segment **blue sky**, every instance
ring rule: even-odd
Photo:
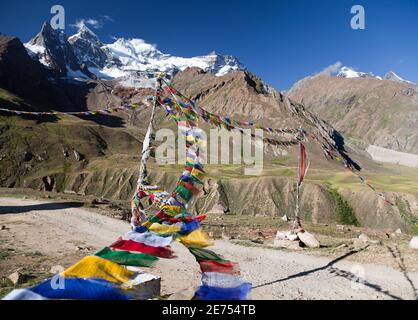
[[[287,89],[296,81],[306,76],[317,72],[338,61],[366,72],[370,71],[380,76],[392,69],[402,77],[418,83],[418,0],[352,0],[277,0],[273,1],[201,0],[118,1],[72,0],[38,1],[2,0],[0,4],[0,33],[18,36],[23,41],[27,41],[38,32],[43,21],[50,21],[50,7],[55,4],[64,5],[66,13],[66,32],[69,36],[77,31],[71,25],[79,19],[93,19],[99,21],[99,28],[93,29],[104,42],[112,42],[111,37],[141,38],[150,43],[156,44],[162,52],[186,57],[205,54],[214,50],[221,54],[233,54],[252,71],[277,89]],[[366,12],[366,30],[352,30],[350,26],[351,15],[350,10],[355,3],[363,5]]]

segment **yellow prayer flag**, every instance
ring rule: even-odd
[[[181,229],[179,226],[175,225],[165,225],[157,223],[153,223],[149,228],[150,231],[161,234],[169,234],[178,233]]]
[[[111,282],[120,283],[124,283],[130,280],[130,279],[135,273],[111,261],[101,258],[97,256],[86,256],[77,263],[64,271],[61,275],[68,278],[74,277],[81,278],[100,278]]]
[[[165,205],[161,206],[162,211],[163,210],[166,210],[178,213],[181,213],[183,210],[183,208],[179,206],[169,205]]]
[[[206,232],[205,232],[201,229],[197,229],[187,235],[177,238],[177,240],[187,247],[200,248],[208,247],[213,245],[213,242],[209,237]]]
[[[196,168],[193,168],[191,172],[191,175],[200,180],[202,180],[203,176],[204,176],[204,172],[203,172]]]
[[[147,228],[149,228],[152,224],[152,222],[148,221],[145,222],[141,225]]]

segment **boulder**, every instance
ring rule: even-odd
[[[283,231],[278,231],[275,238],[279,240],[288,240],[293,241],[298,240],[298,236],[292,231],[285,232]]]
[[[84,156],[77,151],[75,150],[73,150],[74,156],[76,160],[76,161],[80,161],[84,159]]]
[[[298,232],[297,235],[302,242],[308,247],[313,248],[318,248],[320,247],[320,243],[314,236],[314,235],[306,231],[302,232]]]
[[[286,232],[282,231],[277,231],[276,236],[275,238],[281,240],[279,239],[283,240],[287,239],[287,237]]]
[[[288,240],[294,241],[298,240],[298,235],[292,232],[288,232],[286,235]]]
[[[416,236],[412,238],[409,244],[410,248],[414,249],[418,249],[418,236]]]
[[[370,240],[368,236],[365,234],[363,233],[359,235],[358,239],[364,242],[368,242]]]
[[[15,272],[8,276],[8,279],[15,285],[21,284],[27,282],[31,277],[30,275],[24,274],[18,271]]]

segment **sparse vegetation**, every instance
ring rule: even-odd
[[[407,204],[403,200],[398,197],[396,203],[397,206],[401,215],[408,225],[412,234],[418,234],[418,220],[417,218],[412,216],[407,209]]]
[[[354,211],[349,204],[336,189],[335,189],[330,188],[329,191],[336,203],[337,207],[337,221],[342,224],[346,225],[350,225],[359,226],[359,223],[355,215]]]

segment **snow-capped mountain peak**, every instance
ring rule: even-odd
[[[383,79],[397,82],[405,83],[413,85],[416,85],[413,82],[406,80],[397,75],[395,72],[391,71],[389,71],[384,77]]]
[[[67,70],[81,70],[89,77],[96,76],[103,79],[114,79],[126,86],[141,87],[152,87],[159,72],[165,72],[168,76],[172,76],[176,73],[189,67],[198,67],[217,76],[221,76],[233,71],[246,69],[235,57],[227,55],[220,55],[213,51],[207,55],[188,58],[179,57],[163,53],[157,49],[156,45],[148,43],[141,39],[128,39],[120,38],[109,44],[102,43],[98,36],[86,26],[82,24],[77,33],[67,38],[63,32],[54,30],[47,23],[46,30],[53,35],[60,33],[61,44],[66,48],[65,55],[55,51],[55,60],[62,56],[73,57],[70,68],[68,63],[60,66],[60,70],[67,66]],[[25,45],[32,57],[39,60],[49,67],[54,69],[55,65],[51,64],[46,54],[54,50],[51,46],[52,41],[37,41],[38,36]]]
[[[28,52],[32,57],[39,60],[43,64],[49,68],[56,70],[59,74],[66,74],[70,71],[76,71],[80,69],[77,59],[71,46],[64,32],[60,30],[54,30],[48,22],[44,23],[40,32],[31,40],[25,45]]]
[[[150,58],[158,58],[163,55],[155,46],[147,43],[141,39],[129,39],[119,38],[113,43],[105,46],[112,52],[112,55],[120,59],[122,63],[129,63],[133,60],[141,61],[145,62],[144,58],[145,59]]]
[[[380,77],[376,77],[373,73],[370,72],[368,73],[357,71],[356,71],[350,67],[344,66],[338,70],[337,77],[348,78],[378,78]]]
[[[81,38],[87,40],[100,41],[97,35],[90,29],[84,24],[82,24],[79,29],[77,33],[69,37],[68,40],[71,43],[76,41]]]
[[[377,76],[370,72],[365,73],[367,72],[356,71],[352,68],[345,66],[344,66],[333,72],[332,71],[331,76],[334,76],[344,78],[372,78],[380,80],[385,80],[398,82],[403,83],[405,83],[409,85],[416,86],[416,84],[410,81],[404,79],[399,76],[394,72],[393,71],[389,71],[383,78],[379,76]]]
[[[75,54],[79,63],[86,66],[88,68],[97,68],[99,69],[105,67],[112,59],[112,58],[109,52],[104,46],[104,45],[100,40],[97,35],[86,26],[83,23],[75,35],[69,37],[67,41],[71,44]]]

